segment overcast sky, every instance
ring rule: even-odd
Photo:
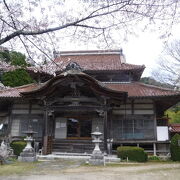
[[[164,49],[166,42],[164,39],[160,39],[158,34],[154,33],[150,33],[146,32],[147,33],[140,33],[138,37],[136,37],[132,36],[127,43],[124,43],[123,48],[124,53],[126,57],[126,61],[129,63],[138,64],[144,64],[146,67],[146,69],[143,75],[144,76],[148,76],[151,74],[151,70],[156,64],[160,54]],[[172,30],[172,35],[168,40],[169,42],[174,39],[180,39],[180,25],[176,25]]]
[[[140,32],[137,36],[131,35],[133,36],[129,36],[128,41],[122,43],[123,52],[126,58],[126,62],[132,64],[143,65],[143,63],[146,67],[145,72],[144,70],[143,76],[151,76],[151,70],[156,65],[159,58],[159,56],[164,49],[166,43],[170,42],[174,39],[180,39],[180,25],[177,25],[173,27],[172,32],[172,36],[169,37],[169,39],[165,38],[167,39],[160,38],[160,34],[156,32]],[[95,44],[90,44],[87,46],[82,43],[81,44],[77,43],[78,44],[74,43],[66,42],[62,48],[59,50],[93,50],[97,49]]]
[[[127,63],[143,65],[142,64],[146,65],[146,69],[143,76],[150,76],[152,68],[156,65],[159,55],[163,51],[165,43],[168,39],[161,38],[163,30],[167,28],[162,27],[160,22],[157,21],[156,24],[151,22],[151,23],[146,19],[141,20],[143,21],[132,22],[131,26],[133,27],[133,31],[136,36],[128,34],[128,38],[126,39],[127,34],[123,35],[124,27],[122,25],[121,29],[117,29],[113,31],[110,31],[110,36],[117,40],[117,47],[115,43],[110,43],[109,49],[118,49],[122,48],[125,56]],[[56,44],[54,49],[58,51],[69,50],[71,51],[76,50],[89,50],[104,49],[97,46],[101,43],[98,38],[97,40],[91,42],[90,38],[85,41],[87,42],[78,42],[81,41],[77,38],[73,40],[77,42],[72,42],[72,40],[65,36],[73,33],[72,28],[68,32],[68,28],[63,31],[55,33],[56,35],[63,38],[62,40],[54,40]],[[80,5],[79,2],[81,1],[70,0],[66,1],[65,5],[61,9],[53,4],[53,0],[49,0],[42,4],[47,10],[48,14],[56,15],[60,12],[60,16],[51,16],[54,18],[60,17],[64,17],[63,11],[64,12],[72,16],[73,11],[75,16],[79,15],[78,12],[83,13],[87,13],[84,9],[84,4]],[[169,38],[169,42],[172,39],[180,39],[180,24],[178,27],[177,24],[170,32],[174,35]],[[42,13],[37,6],[31,15],[36,16],[34,17],[40,20],[45,17]],[[16,45],[15,48],[21,52],[26,52],[22,44],[20,46]],[[148,23],[149,28],[145,32],[141,32],[144,27]],[[48,2],[53,7],[53,11],[50,12],[48,9]],[[157,29],[151,32],[150,33],[150,29]],[[102,42],[105,44],[106,41],[102,39]],[[27,17],[25,16],[24,18],[29,18],[29,13]],[[33,60],[39,61],[39,58]],[[85,36],[87,34],[80,33]],[[38,53],[37,49],[34,51]],[[158,29],[161,29],[158,33]],[[46,18],[43,20],[46,21]],[[59,21],[56,22],[59,24]],[[44,46],[48,46],[48,44]],[[125,41],[122,40],[125,39]],[[60,2],[62,1],[57,1]]]

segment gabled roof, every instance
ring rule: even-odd
[[[81,67],[83,72],[87,72],[86,73],[95,71],[96,72],[104,72],[127,71],[132,72],[136,74],[136,80],[140,79],[141,76],[146,66],[142,65],[137,65],[126,63],[125,58],[122,52],[122,50],[97,50],[95,51],[63,51],[55,54],[55,58],[53,62],[49,62],[48,64],[43,65],[39,67],[34,66],[30,67],[24,67],[32,76],[36,77],[39,73],[43,74],[49,78],[56,74],[59,74],[65,70],[67,65],[70,63],[76,63]],[[0,70],[5,71],[3,72],[12,71],[22,67],[16,66],[14,66],[4,62],[0,62]]]
[[[110,50],[104,51],[100,50],[98,51],[63,51],[58,54],[56,54],[56,57],[54,61],[60,66],[58,67],[57,65],[57,71],[62,71],[63,67],[66,67],[70,62],[74,62],[78,64],[85,72],[88,71],[110,71],[129,70],[135,70],[142,71],[141,74],[146,66],[142,65],[135,65],[126,63],[125,60],[123,53],[122,55],[122,50]]]

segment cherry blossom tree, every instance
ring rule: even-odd
[[[136,33],[137,31],[144,30],[148,27],[162,31],[162,37],[169,36],[171,27],[178,21],[179,13],[179,0],[164,0],[162,1],[152,0],[78,0],[45,0],[0,0],[0,44],[9,48],[25,50],[30,59],[33,59],[35,55],[38,60],[42,55],[49,59],[52,59],[52,54],[53,50],[59,49],[63,46],[63,42],[72,42],[70,41],[97,44],[103,48],[115,48],[119,47],[123,40],[127,39],[128,34]]]
[[[153,69],[152,74],[153,77],[158,80],[165,83],[169,83],[175,86],[176,87],[180,87],[180,40],[174,40],[174,41],[166,45],[165,49],[164,50],[160,56],[157,65],[157,67]]]

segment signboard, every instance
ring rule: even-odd
[[[165,141],[169,140],[169,138],[168,127],[166,126],[157,126],[157,140],[160,141]]]

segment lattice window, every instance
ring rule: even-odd
[[[118,139],[153,139],[154,137],[154,123],[153,116],[149,115],[150,116],[144,115],[130,115],[126,116],[115,116],[113,119],[113,138]]]

